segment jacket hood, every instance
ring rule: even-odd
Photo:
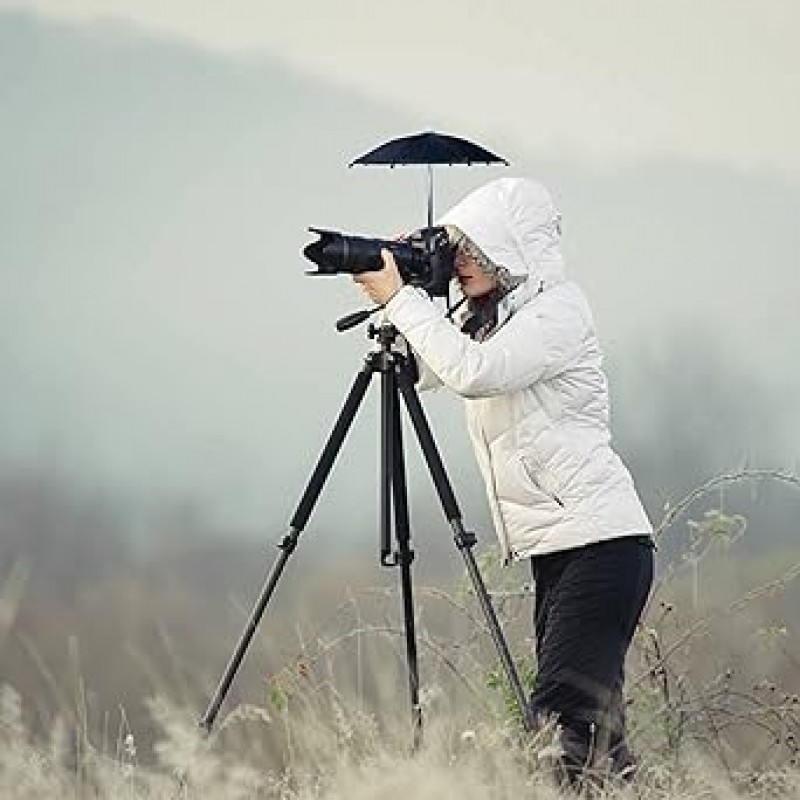
[[[456,226],[478,246],[492,262],[507,269],[515,277],[527,280],[511,294],[523,294],[528,297],[565,280],[563,261],[560,246],[560,216],[547,189],[537,181],[521,178],[501,178],[488,183],[473,191],[443,215],[438,224]]]

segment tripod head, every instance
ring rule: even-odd
[[[385,321],[378,325],[372,324],[368,326],[367,332],[368,338],[376,340],[379,345],[384,349],[390,347],[395,341],[400,334],[396,327],[391,323]]]

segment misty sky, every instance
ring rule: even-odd
[[[603,3],[445,3],[392,5],[358,2],[270,4],[249,0],[204,6],[186,2],[0,1],[0,425],[0,467],[52,464],[101,488],[200,495],[221,516],[255,529],[265,517],[286,519],[368,344],[360,332],[337,336],[332,321],[362,304],[347,278],[308,280],[300,253],[310,225],[388,234],[424,221],[424,174],[414,170],[346,170],[348,161],[387,138],[433,127],[476,139],[510,159],[514,173],[538,176],[551,186],[564,212],[567,265],[591,298],[631,442],[658,416],[658,380],[685,380],[681,356],[708,349],[725,369],[750,381],[754,406],[744,448],[758,439],[759,415],[783,406],[798,388],[800,155],[794,143],[800,136],[800,59],[793,38],[800,16],[795,3]],[[330,500],[340,513],[374,495],[375,413],[370,404],[335,477]],[[467,487],[477,479],[454,399],[436,396],[429,401],[443,445]],[[503,172],[502,168],[437,169],[437,209]],[[795,420],[783,436],[782,465],[794,459],[800,439]],[[723,397],[694,378],[697,407]],[[467,504],[483,514],[477,492]]]
[[[357,0],[299,0],[291,3],[233,0],[224,4],[175,0],[0,0],[0,7],[36,9],[50,17],[80,21],[111,20],[174,36],[235,55],[266,53],[308,76],[353,90],[424,119],[481,134],[505,134],[527,149],[605,159],[612,157],[676,156],[726,162],[746,169],[761,167],[800,182],[800,103],[800,64],[795,33],[800,25],[800,8],[794,0],[675,0],[671,2],[611,0],[605,2],[506,0],[501,4],[480,0],[409,0],[401,5]]]

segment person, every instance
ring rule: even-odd
[[[570,782],[576,782],[602,751],[612,772],[625,777],[635,771],[635,761],[626,741],[623,690],[625,656],[651,587],[653,575],[652,528],[629,472],[610,443],[607,381],[601,366],[601,352],[588,302],[578,285],[564,276],[560,217],[546,188],[525,178],[503,178],[479,187],[448,211],[441,220],[455,248],[455,279],[466,302],[455,325],[424,291],[404,283],[390,250],[382,251],[384,268],[353,276],[409,344],[425,372],[465,399],[469,433],[483,478],[504,564],[529,559],[535,584],[534,631],[537,675],[528,710],[539,721],[557,718],[561,736],[560,768]]]

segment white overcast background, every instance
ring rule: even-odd
[[[0,461],[5,470],[50,465],[92,486],[147,496],[186,495],[238,528],[253,530],[288,516],[368,344],[360,332],[337,336],[332,321],[362,304],[347,278],[311,281],[300,253],[310,225],[382,235],[423,223],[425,182],[422,170],[346,169],[348,161],[388,138],[434,128],[473,139],[509,158],[512,173],[543,178],[562,204],[569,271],[584,286],[595,310],[629,441],[645,437],[659,399],[647,386],[659,367],[686,381],[676,350],[709,347],[753,389],[751,420],[742,458],[758,456],[758,430],[776,408],[784,412],[800,389],[798,347],[800,167],[800,7],[794,2],[682,1],[526,2],[315,2],[138,0],[0,0],[0,427]],[[341,516],[374,496],[375,412],[371,402],[332,481],[331,513]],[[436,396],[429,406],[460,485],[478,487],[455,399]],[[437,209],[489,178],[510,173],[501,167],[436,168]],[[794,415],[787,413],[777,460],[792,468],[800,439]],[[721,402],[695,375],[696,404]],[[484,516],[479,492],[467,492],[469,509]]]

